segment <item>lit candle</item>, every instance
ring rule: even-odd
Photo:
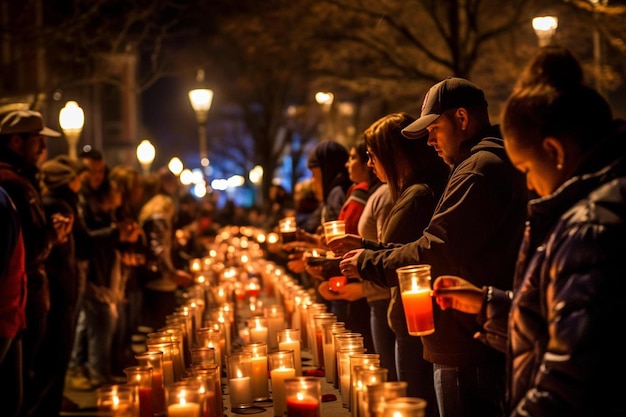
[[[277,333],[285,328],[285,322],[284,313],[281,306],[274,305],[276,306],[265,307],[264,311],[264,315],[267,320],[268,326],[268,349],[273,350],[271,349],[278,348]]]
[[[302,375],[301,343],[299,339],[299,329],[284,329],[278,333],[278,346],[279,350],[293,350],[294,354],[294,363],[297,377]]]
[[[251,404],[253,401],[251,387],[251,381],[249,376],[243,376],[241,371],[238,371],[237,376],[229,379],[229,383],[231,406],[236,407],[245,404]]]
[[[287,407],[287,417],[320,417],[320,404],[319,399],[309,396],[305,396],[299,392],[298,394],[288,397],[286,401]]]
[[[329,286],[329,291],[337,291],[341,288],[346,285],[347,281],[347,277],[343,276],[337,276],[335,277],[331,277],[328,282]]]
[[[431,334],[435,331],[432,304],[430,282],[430,265],[417,265],[398,268],[397,271],[398,279],[401,292],[402,303],[405,311],[405,315],[409,334],[415,336],[422,336]]]
[[[268,327],[264,325],[265,320],[261,319],[253,319],[249,327],[249,331],[250,343],[268,343]]]
[[[252,394],[254,400],[265,400],[269,398],[268,370],[267,347],[266,343],[253,343],[242,346],[242,351],[251,353],[251,361],[252,375],[251,373]]]
[[[200,404],[196,403],[189,403],[181,402],[176,404],[170,404],[168,407],[168,417],[198,417],[200,412]]]
[[[282,417],[286,411],[286,399],[285,380],[296,377],[294,368],[279,367],[281,368],[272,369],[270,373],[272,389],[272,396],[274,412],[274,416]]]

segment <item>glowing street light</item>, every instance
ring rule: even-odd
[[[137,158],[143,169],[144,174],[147,175],[150,173],[150,169],[151,165],[155,158],[156,154],[156,150],[153,144],[149,140],[145,139],[137,146],[136,154]]]
[[[63,109],[61,109],[59,115],[59,123],[66,137],[68,145],[68,153],[71,159],[77,159],[77,146],[84,124],[84,113],[81,107],[79,107],[77,101],[68,101]]]
[[[200,158],[201,165],[205,167],[209,165],[207,146],[207,130],[206,125],[208,118],[208,113],[212,104],[213,94],[213,90],[206,88],[197,88],[189,91],[188,95],[192,107],[195,113],[198,126]],[[201,83],[204,81],[204,70],[198,70],[197,77],[197,81]]]
[[[172,157],[169,162],[168,164],[168,168],[174,175],[179,176],[183,170],[184,169],[183,162],[177,157]]]
[[[535,32],[538,38],[540,47],[546,46],[550,44],[558,26],[558,18],[554,16],[543,16],[539,17],[535,17],[532,21],[532,25]]]

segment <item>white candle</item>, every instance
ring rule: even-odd
[[[250,327],[249,329],[250,343],[268,343],[268,328],[257,323],[256,327]]]
[[[230,401],[232,406],[244,404],[250,404],[253,402],[250,377],[240,377],[236,378],[229,378],[230,397]]]
[[[197,403],[182,403],[178,404],[172,404],[168,406],[168,417],[196,417],[200,415],[200,405]]]
[[[268,364],[267,356],[254,356],[251,358],[252,378],[252,394],[254,399],[264,399],[269,398],[269,390],[267,374]]]
[[[277,368],[270,371],[272,390],[272,396],[274,412],[274,416],[281,417],[287,411],[286,404],[286,397],[285,380],[291,378],[295,377],[295,368]]]
[[[302,371],[301,348],[301,344],[299,340],[294,340],[290,339],[287,341],[279,342],[278,345],[279,350],[293,350],[294,354],[294,362],[296,374],[298,376],[302,376]]]
[[[326,343],[323,345],[324,355],[324,362],[325,380],[329,383],[333,383],[334,379],[336,364],[336,355],[333,343]]]

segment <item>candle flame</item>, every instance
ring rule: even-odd
[[[304,399],[304,395],[302,393],[298,392],[296,395],[296,397],[298,401],[302,401]]]
[[[237,378],[242,378],[243,376],[243,375],[241,371],[241,370],[238,369],[237,372]]]

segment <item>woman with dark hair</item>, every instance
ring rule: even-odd
[[[380,180],[388,185],[394,204],[383,227],[382,236],[378,244],[383,244],[387,242],[404,243],[417,239],[428,224],[434,211],[436,204],[444,189],[449,171],[448,167],[425,140],[413,140],[405,138],[400,131],[416,119],[405,113],[395,113],[385,116],[374,123],[364,132],[365,142],[369,155],[369,163]],[[433,380],[432,364],[422,358],[422,344],[419,337],[409,335],[399,290],[396,286],[390,288],[390,304],[387,310],[384,304],[376,304],[374,314],[379,326],[389,320],[395,335],[395,364],[398,380],[408,382],[407,395],[426,399],[428,403],[427,416],[437,416],[437,410]],[[349,297],[364,296],[376,285],[368,280],[357,284],[349,284],[339,291],[337,298]],[[351,236],[352,248],[361,247],[362,239],[358,236]],[[382,352],[388,351],[384,346],[384,341],[378,340]],[[369,247],[375,247],[377,242],[368,242]],[[348,246],[348,239],[344,239],[344,247]]]
[[[506,151],[515,167],[526,175],[527,186],[539,196],[529,202],[529,215],[515,273],[513,291],[506,291],[490,286],[480,288],[459,277],[448,275],[440,276],[433,284],[436,301],[442,309],[453,309],[476,315],[482,327],[481,341],[507,354],[508,416],[587,416],[626,415],[626,405],[617,399],[621,394],[621,386],[606,378],[607,371],[619,375],[624,371],[621,345],[615,342],[615,335],[626,316],[626,304],[617,299],[626,289],[626,266],[624,259],[626,244],[626,122],[613,120],[609,105],[599,93],[577,81],[563,82],[560,71],[580,70],[579,63],[542,67],[536,58],[530,65],[539,65],[541,76],[529,79],[508,98],[502,113],[502,129]]]

